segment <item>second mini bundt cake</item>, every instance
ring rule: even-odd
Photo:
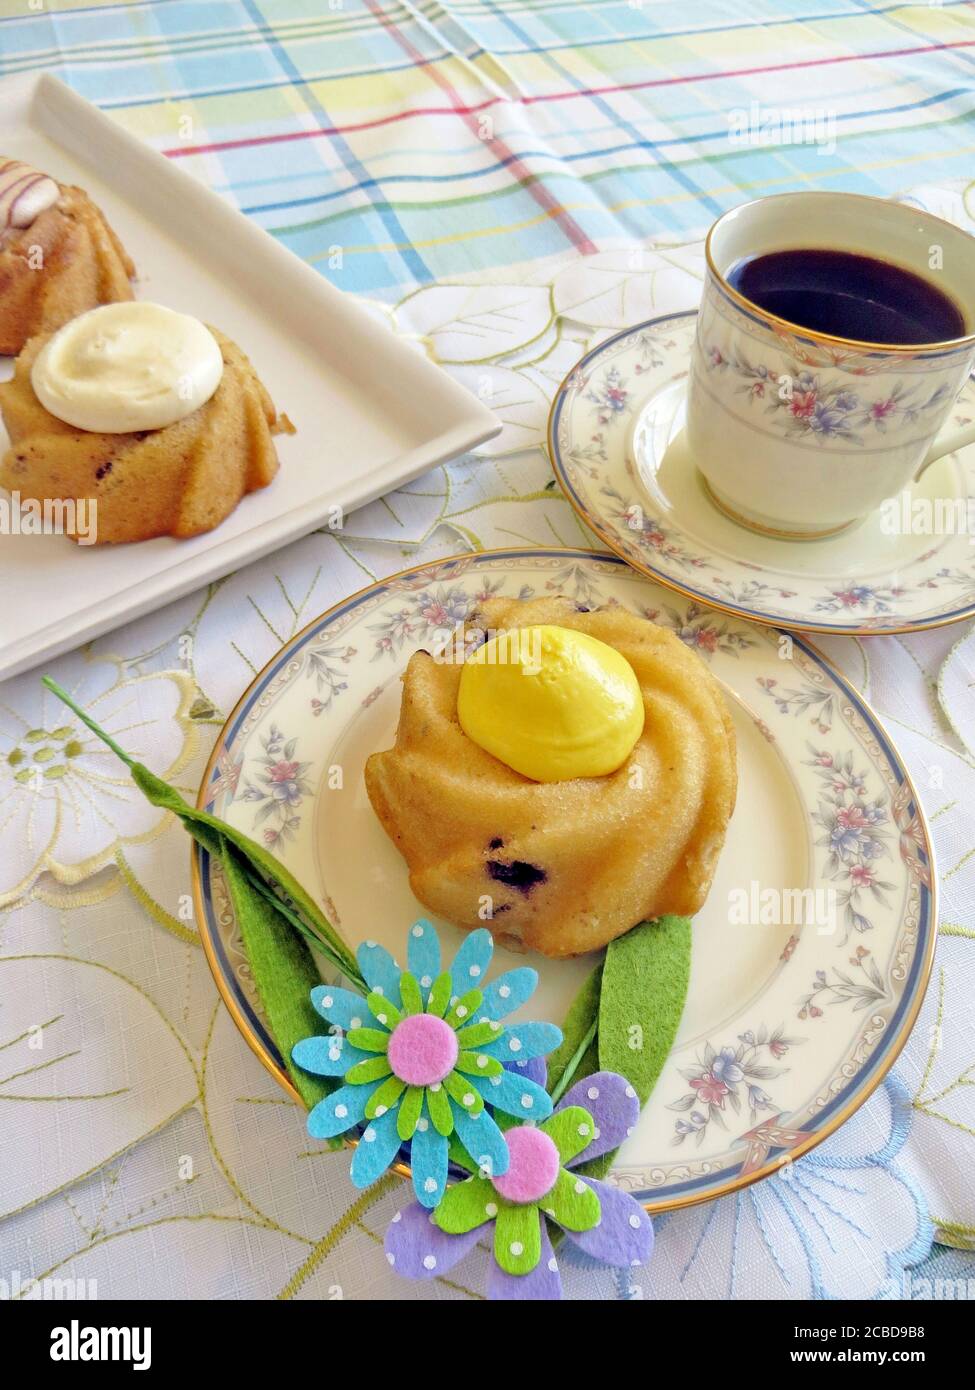
[[[414,893],[429,909],[470,930],[487,924],[501,942],[559,958],[601,947],[642,920],[670,912],[691,916],[700,909],[709,889],[735,801],[737,781],[734,729],[720,688],[704,664],[673,633],[620,608],[582,613],[566,598],[530,600],[488,599],[468,621],[466,630],[504,632],[543,624],[584,633],[620,653],[635,674],[643,704],[642,730],[622,764],[606,775],[539,781],[514,770],[466,735],[457,711],[463,665],[418,652],[408,662],[394,748],[370,756],[364,773],[369,798],[384,828],[406,859]]]
[[[133,400],[118,400],[118,394],[89,392],[79,401],[56,407],[67,415],[79,410],[103,416],[118,412],[120,423],[110,430],[107,418],[90,430],[52,414],[38,398],[38,359],[52,340],[49,334],[33,338],[18,358],[13,379],[0,386],[0,411],[12,443],[0,463],[0,484],[25,500],[85,499],[96,504],[96,543],[132,542],[165,535],[183,538],[211,530],[226,518],[245,494],[270,484],[279,466],[272,435],[293,429],[286,417],[279,417],[271,399],[244,353],[224,335],[193,320],[186,321],[207,335],[212,359],[202,404],[159,428],[138,428],[126,423],[126,411],[138,415],[146,403],[156,408],[164,393],[153,392],[152,361],[146,366]],[[83,318],[129,316],[151,309],[162,324],[186,318],[155,306],[134,303],[97,309]],[[99,329],[89,345],[75,386],[91,386],[83,371],[95,357],[110,357]],[[157,327],[143,336],[150,349],[160,339]],[[68,334],[81,319],[61,331]]]
[[[0,354],[16,355],[33,335],[54,331],[79,314],[96,306],[131,299],[134,267],[119,240],[97,207],[80,187],[58,185],[52,178],[21,162],[0,156]]]

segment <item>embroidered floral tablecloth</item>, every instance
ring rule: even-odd
[[[971,29],[956,5],[876,12],[839,0],[800,21],[798,6],[698,6],[691,20],[675,5],[486,4],[445,5],[190,3],[65,6],[37,17],[9,0],[0,8],[3,70],[50,66],[325,269],[334,241],[347,248],[345,287],[368,296],[377,317],[476,391],[488,371],[504,431],[481,450],[352,515],[341,533],[316,533],[248,569],[50,664],[52,674],[134,753],[193,797],[216,732],[245,685],[286,639],[324,608],[378,576],[458,550],[509,545],[595,545],[554,486],[542,443],[549,399],[583,351],[622,325],[696,303],[702,274],[698,228],[749,191],[808,183],[892,194],[906,187],[928,208],[971,226],[969,189],[959,180]],[[395,1176],[361,1195],[347,1181],[347,1158],[309,1143],[302,1116],[260,1068],[217,999],[191,916],[188,842],[179,825],[145,805],[111,758],[68,722],[31,672],[0,689],[0,1294],[41,1276],[88,1281],[100,1297],[452,1299],[482,1295],[484,1271],[474,1259],[456,1277],[420,1286],[396,1280],[384,1262],[380,1235],[404,1194]],[[660,1221],[653,1266],[621,1276],[575,1265],[566,1280],[570,1297],[724,1298],[923,1297],[925,1280],[972,1269],[962,1251],[975,1244],[975,701],[975,634],[964,624],[911,638],[821,639],[828,654],[870,698],[902,750],[929,816],[940,865],[942,923],[932,982],[918,1025],[894,1070],[854,1119],[782,1178]],[[812,106],[830,91],[835,149],[728,147],[728,109],[802,92]],[[24,773],[40,760],[49,772],[41,787]]]

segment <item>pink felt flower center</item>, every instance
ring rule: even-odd
[[[442,1082],[452,1071],[457,1060],[459,1049],[456,1034],[444,1020],[429,1014],[418,1014],[405,1017],[393,1030],[390,1037],[387,1054],[389,1063],[395,1076],[410,1085],[427,1086]]]
[[[494,1188],[506,1199],[515,1203],[526,1203],[536,1201],[549,1192],[556,1182],[560,1166],[559,1152],[553,1140],[540,1129],[519,1126],[508,1131],[506,1136],[510,1157],[509,1168],[504,1174],[491,1179]]]

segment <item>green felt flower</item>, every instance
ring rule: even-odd
[[[595,1127],[592,1115],[580,1106],[570,1106],[556,1112],[537,1126],[520,1126],[506,1130],[511,1162],[505,1175],[490,1179],[477,1174],[447,1191],[432,1218],[444,1233],[457,1236],[494,1221],[494,1260],[506,1274],[521,1276],[533,1271],[541,1258],[543,1217],[549,1217],[568,1232],[588,1232],[600,1223],[601,1201],[592,1187],[565,1167],[593,1142]]]

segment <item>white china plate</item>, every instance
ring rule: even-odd
[[[362,772],[368,754],[391,745],[398,717],[402,674],[410,655],[490,593],[524,597],[561,593],[590,608],[615,602],[675,629],[721,680],[734,718],[739,746],[740,793],[714,886],[695,923],[691,986],[679,1037],[640,1122],[618,1157],[613,1177],[656,1210],[685,1205],[743,1186],[818,1143],[856,1109],[886,1072],[910,1031],[927,983],[935,936],[932,850],[922,813],[897,752],[863,700],[813,647],[772,630],[717,616],[650,583],[614,557],[588,551],[517,550],[479,553],[420,567],[369,587],[324,614],[282,649],[248,688],[219,736],[201,786],[199,805],[269,843],[353,945],[376,938],[402,959],[408,927],[425,911],[410,892],[405,864],[382,830],[365,795]],[[193,872],[198,922],[219,989],[248,1043],[286,1089],[292,1090],[257,1001],[224,884],[205,851],[194,848]],[[541,981],[525,1015],[560,1023],[593,958],[556,962],[533,956]],[[803,926],[786,904],[764,924],[734,925],[731,910],[738,889],[749,899],[740,915],[752,920],[751,895],[769,890],[820,889],[822,910]],[[271,768],[282,759],[303,763],[304,788],[276,801]],[[462,932],[438,921],[446,960],[460,944]],[[494,970],[527,960],[498,949]],[[836,890],[834,931],[830,926],[829,889]]]
[[[975,616],[975,537],[970,526],[947,534],[895,533],[903,518],[922,528],[940,524],[935,506],[911,510],[915,498],[929,504],[940,498],[962,510],[975,495],[975,446],[938,460],[904,496],[894,518],[878,511],[834,538],[809,541],[782,540],[758,534],[729,519],[711,502],[682,438],[685,392],[697,313],[690,311],[655,318],[616,334],[588,353],[560,386],[551,409],[548,444],[556,478],[580,517],[608,546],[638,570],[679,593],[726,613],[791,630],[844,634],[918,631]],[[959,424],[975,419],[975,384],[968,382],[952,416]]]
[[[137,267],[136,295],[204,318],[231,337],[247,353],[278,407],[297,425],[297,435],[277,438],[281,470],[269,488],[248,495],[216,531],[188,540],[165,538],[123,546],[81,547],[62,536],[0,535],[0,678],[11,675],[189,592],[299,537],[376,498],[495,434],[500,426],[486,407],[357,304],[175,164],[146,146],[54,77],[15,76],[0,82],[0,151],[87,189],[116,229]],[[13,360],[0,357],[0,376],[10,376]],[[0,450],[8,445],[0,425]]]

